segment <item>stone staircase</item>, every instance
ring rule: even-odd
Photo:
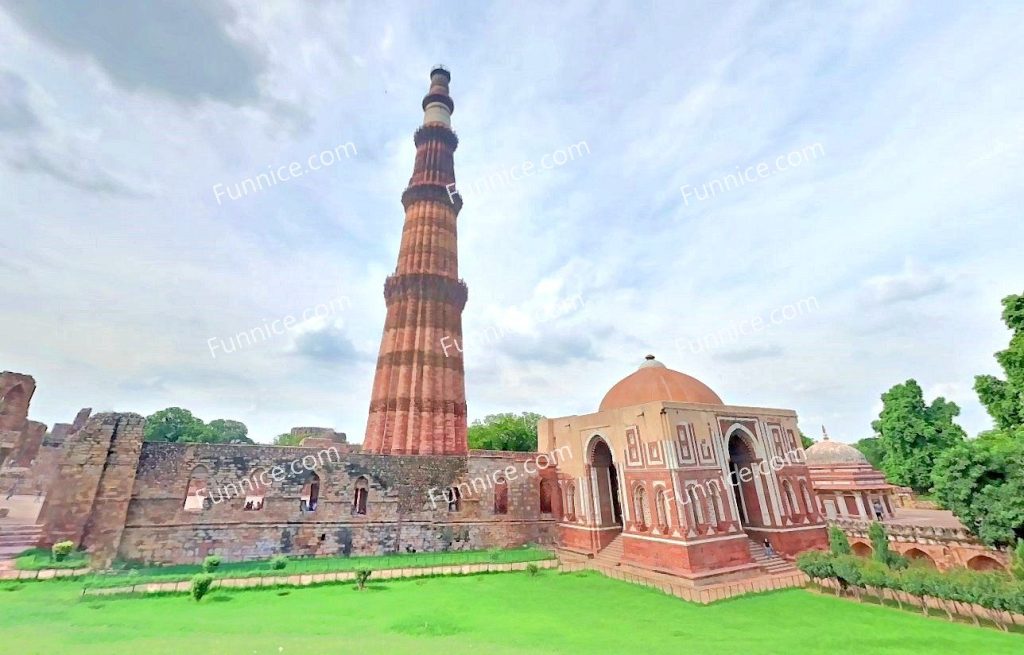
[[[790,562],[777,555],[769,555],[762,543],[749,539],[748,544],[751,556],[767,573],[771,575],[793,573],[797,571],[796,567]]]
[[[622,541],[623,537],[619,534],[603,549],[593,557],[593,563],[599,566],[608,567],[617,567],[621,565],[623,554],[623,545]]]
[[[0,524],[0,560],[7,559],[12,559],[25,550],[37,546],[42,533],[42,526],[25,524]]]

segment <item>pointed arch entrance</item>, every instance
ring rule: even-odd
[[[621,529],[623,522],[618,475],[611,451],[606,441],[600,437],[595,437],[591,442],[589,455],[590,465],[590,479],[594,489],[594,500],[596,504],[594,515],[594,523],[600,527],[612,527],[617,526]]]
[[[765,510],[764,493],[761,471],[761,460],[758,456],[753,440],[744,430],[737,428],[730,433],[728,441],[730,481],[740,515],[741,524],[745,527],[761,527],[769,525],[769,518]]]

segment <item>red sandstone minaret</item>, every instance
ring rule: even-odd
[[[412,177],[402,197],[405,219],[396,271],[386,279],[384,291],[387,313],[375,375],[363,452],[373,453],[408,454],[463,454],[467,453],[465,394],[461,315],[468,296],[467,287],[458,276],[456,219],[463,202],[455,190],[453,154],[459,141],[449,125],[454,104],[449,94],[450,73],[440,66],[431,71],[431,88],[423,100],[424,120],[414,137],[417,152]]]

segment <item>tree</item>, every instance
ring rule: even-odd
[[[881,470],[882,466],[883,453],[881,445],[877,437],[870,437],[861,439],[852,445],[853,447],[860,451],[874,468]]]
[[[840,556],[850,555],[852,551],[849,541],[844,531],[840,528],[836,526],[832,526],[828,528],[828,537],[831,555]]]
[[[537,450],[537,422],[543,418],[541,415],[529,412],[524,412],[518,415],[511,413],[504,413],[486,416],[483,421],[477,420],[467,429],[468,446],[473,449],[531,452]]]
[[[217,419],[209,422],[208,427],[217,437],[216,443],[242,443],[251,444],[254,442],[247,435],[248,430],[246,425],[240,421],[221,419]]]
[[[929,405],[925,403],[922,389],[915,380],[911,379],[904,383],[896,385],[882,395],[883,407],[878,419],[871,424],[877,434],[882,453],[882,468],[889,480],[897,484],[908,486],[919,492],[926,492],[932,487],[931,474],[936,458],[947,449],[963,442],[966,433],[953,420],[959,413],[959,406],[941,397],[937,398]]]
[[[1002,368],[1006,376],[1005,380],[989,375],[976,376],[974,387],[981,401],[986,407],[999,430],[1015,430],[1024,426],[1024,295],[1009,295],[1002,300],[1003,310],[1002,319],[1012,332],[1008,348],[995,354],[995,358]]]
[[[802,430],[798,430],[802,447],[806,450],[806,449],[811,447],[815,443],[815,440],[805,435]]]
[[[1018,580],[1024,581],[1024,539],[1018,541],[1016,547],[1011,557],[1011,570],[1014,577]]]
[[[936,498],[944,507],[953,511],[963,524],[989,546],[1013,546],[1018,539],[1024,539],[1024,427],[1010,433],[998,430],[982,434],[976,439],[960,443],[937,459],[933,479]]]
[[[299,446],[305,435],[286,433],[282,433],[275,437],[272,444],[279,446]]]
[[[171,407],[156,412],[146,418],[144,437],[146,441],[178,443],[254,443],[247,436],[247,428],[243,423],[232,420],[218,419],[213,421],[208,425],[188,410],[178,407]]]
[[[171,407],[159,411],[147,417],[144,432],[145,441],[152,441],[176,443],[191,442],[203,442],[209,440],[209,433],[203,421],[193,415],[190,411],[177,407]]]

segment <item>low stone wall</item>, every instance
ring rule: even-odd
[[[433,576],[465,575],[525,571],[531,563],[539,569],[553,569],[558,567],[558,560],[541,560],[533,562],[508,563],[504,564],[492,563],[392,569],[374,570],[367,584],[372,584],[384,580]],[[292,586],[299,587],[313,585],[351,582],[355,580],[356,571],[346,571],[329,573],[285,575],[239,578],[227,578],[214,580],[212,589],[225,588],[250,588]],[[110,595],[134,593],[189,593],[191,581],[162,583],[146,583],[123,587],[84,589],[82,595]]]
[[[1010,557],[1006,550],[989,548],[964,528],[925,526],[911,524],[885,523],[891,550],[914,559],[926,560],[940,570],[963,567],[979,570],[996,569],[1008,570]],[[847,519],[831,519],[829,523],[842,529],[847,535],[856,554],[869,556],[872,548],[868,533],[871,524],[866,521]]]

